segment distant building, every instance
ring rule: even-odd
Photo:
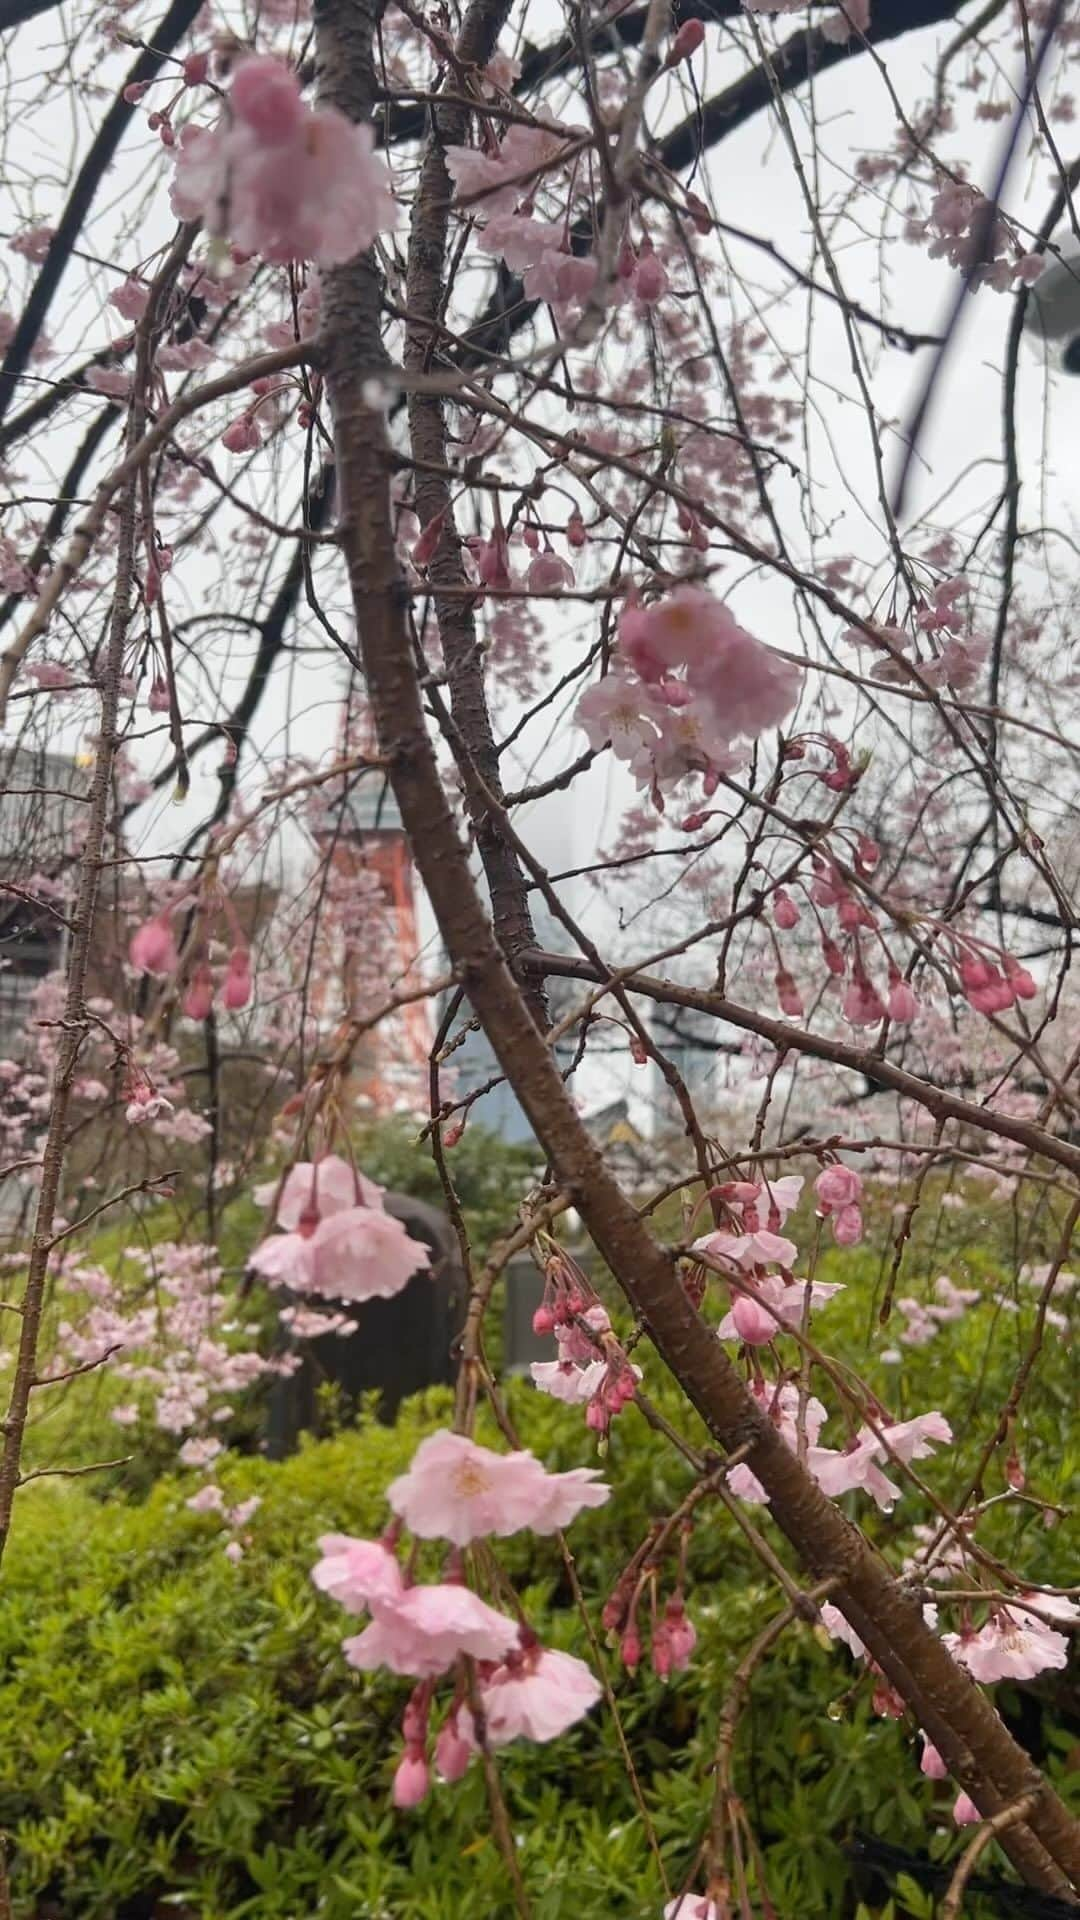
[[[346,919],[333,952],[322,956],[320,992],[331,1018],[363,1017],[365,995],[370,993],[371,952],[374,947],[387,993],[407,992],[411,981],[420,984],[417,885],[409,844],[389,782],[377,772],[364,772],[333,791],[308,826],[341,898],[342,890],[367,888],[371,911],[380,921],[367,948]],[[433,1040],[430,1001],[418,998],[364,1035],[355,1057],[354,1091],[377,1112],[390,1112],[402,1104],[403,1093],[426,1069]]]
[[[67,935],[66,920],[43,899],[35,898],[34,878],[59,873],[78,850],[85,815],[88,775],[68,757],[22,745],[0,751],[0,1057],[23,1053],[30,1030],[32,999],[41,980],[62,963]]]

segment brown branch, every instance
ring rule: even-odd
[[[718,1020],[769,1040],[776,1048],[814,1057],[859,1073],[876,1085],[916,1102],[940,1120],[953,1120],[987,1134],[1013,1140],[1034,1153],[1080,1175],[1080,1148],[1037,1125],[955,1095],[899,1067],[872,1050],[808,1031],[736,1003],[718,994],[626,969],[612,976],[632,991],[656,1001],[714,1015]],[[591,963],[563,954],[539,951],[530,957],[539,971],[593,982],[600,977]]]
[[[959,1861],[948,1888],[940,1912],[940,1920],[958,1920],[965,1889],[980,1857],[992,1840],[1013,1824],[1025,1818],[1032,1806],[1031,1795],[1026,1795],[1002,1810],[983,1824],[967,1846]]]
[[[448,479],[449,467],[443,402],[438,394],[413,391],[408,402],[410,445],[414,462],[413,503],[422,527],[442,519],[438,547],[428,567],[454,719],[484,787],[501,803],[502,785],[484,682],[484,665],[476,630],[473,596],[465,571]],[[443,278],[453,189],[443,148],[466,141],[469,114],[462,105],[435,107],[415,200],[408,248],[405,368],[413,373],[427,373],[447,295]],[[490,893],[496,931],[513,969],[518,972],[517,955],[534,943],[526,882],[517,859],[483,793],[464,769],[467,802]],[[454,54],[459,65],[482,67],[491,58],[509,10],[509,0],[475,0],[466,15]],[[548,1023],[542,987],[530,987],[532,1014],[542,1030]]]

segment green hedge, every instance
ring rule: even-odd
[[[418,1814],[396,1814],[388,1796],[406,1683],[350,1672],[338,1651],[347,1618],[309,1585],[317,1534],[336,1528],[369,1533],[384,1520],[383,1487],[408,1459],[420,1434],[447,1416],[442,1394],[412,1402],[393,1431],[373,1426],[309,1447],[285,1465],[237,1459],[221,1475],[229,1497],[262,1496],[242,1563],[229,1564],[219,1521],[185,1509],[193,1480],[160,1482],[144,1504],[99,1503],[80,1480],[40,1481],[22,1495],[0,1613],[0,1811],[13,1840],[12,1884],[18,1920],[242,1920],[490,1920],[512,1909],[476,1766],[459,1786],[438,1788]],[[740,1738],[740,1783],[766,1847],[771,1887],[781,1920],[856,1912],[850,1844],[858,1833],[938,1856],[955,1849],[949,1790],[921,1780],[905,1731],[873,1716],[847,1656],[803,1628],[790,1632],[758,1676]],[[507,1750],[502,1771],[536,1920],[641,1920],[659,1914],[663,1894],[607,1715],[599,1714],[553,1748]],[[718,1512],[695,1536],[691,1608],[701,1639],[691,1671],[666,1687],[644,1672],[634,1682],[612,1669],[627,1732],[670,1872],[691,1861],[708,1811],[706,1767],[732,1666],[778,1602]],[[615,1426],[610,1464],[619,1496],[575,1525],[572,1541],[586,1594],[602,1597],[650,1513],[665,1510],[685,1487],[685,1469],[629,1415]],[[504,1554],[532,1617],[553,1642],[590,1655],[553,1543],[518,1537]],[[583,1434],[573,1417],[521,1386],[512,1397],[527,1439],[557,1465],[583,1458]],[[930,1914],[915,1882],[896,1912]],[[1049,1725],[1050,1761],[1067,1739]]]
[[[392,1431],[371,1424],[308,1447],[284,1465],[232,1456],[219,1476],[230,1501],[261,1496],[240,1565],[227,1562],[220,1522],[185,1508],[196,1477],[157,1479],[143,1500],[95,1476],[36,1480],[21,1493],[0,1592],[0,1828],[9,1832],[16,1920],[497,1920],[513,1911],[477,1768],[411,1815],[394,1812],[388,1798],[407,1683],[351,1672],[339,1653],[348,1618],[308,1580],[320,1532],[377,1530],[385,1520],[384,1487],[409,1459],[420,1435],[448,1417],[443,1393],[411,1401]],[[931,1917],[934,1901],[915,1877],[860,1878],[851,1847],[877,1841],[938,1862],[957,1852],[949,1787],[921,1779],[909,1730],[875,1717],[849,1657],[802,1627],[788,1631],[756,1677],[739,1736],[738,1782],[765,1850],[779,1920]],[[701,1640],[690,1671],[665,1687],[644,1670],[631,1681],[608,1659],[623,1720],[669,1873],[677,1877],[693,1860],[708,1814],[710,1757],[733,1666],[779,1602],[730,1521],[710,1508],[693,1537],[689,1606]],[[537,1920],[658,1920],[664,1896],[609,1715],[599,1712],[553,1748],[512,1747],[501,1757],[506,1796]],[[958,1495],[1031,1332],[1030,1302],[1017,1317],[988,1303],[896,1368],[864,1356],[881,1258],[867,1247],[828,1255],[821,1272],[850,1286],[828,1309],[828,1348],[862,1370],[898,1415],[942,1405],[956,1425],[957,1443],[923,1466],[945,1499]],[[669,1512],[689,1484],[685,1464],[630,1411],[614,1425],[608,1467],[617,1492],[607,1508],[581,1516],[570,1538],[593,1616],[652,1516]],[[1071,1376],[1068,1340],[1049,1339],[1017,1436],[1035,1494],[1067,1504],[1076,1497],[1077,1455],[1066,1438]],[[519,1536],[501,1552],[537,1627],[551,1642],[593,1658],[554,1543]],[[986,1545],[1040,1580],[1072,1579],[1067,1527],[1046,1528],[1038,1508],[1009,1501],[993,1509],[979,1530]],[[1067,1677],[1052,1676],[1032,1693],[1002,1699],[1061,1787],[1078,1736]],[[901,1290],[914,1291],[945,1268],[959,1284],[993,1271],[976,1216],[939,1215]],[[574,1414],[517,1383],[510,1398],[523,1438],[556,1467],[587,1461],[592,1441]],[[859,1505],[859,1517],[893,1556],[921,1507],[908,1495],[891,1520]],[[645,1346],[647,1382],[671,1418],[702,1438]],[[103,1457],[88,1421],[82,1457]],[[967,1920],[1003,1909],[975,1900]],[[1002,1489],[998,1464],[984,1491]]]

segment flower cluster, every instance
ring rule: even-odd
[[[375,154],[373,128],[355,124],[333,107],[310,108],[302,101],[299,78],[291,68],[271,56],[252,56],[237,64],[225,112],[212,130],[188,123],[181,136],[172,191],[172,209],[180,220],[205,219],[211,232],[273,263],[312,259],[325,268],[351,260],[396,223],[396,210],[385,163]]]
[[[935,194],[925,225],[913,225],[912,237],[929,239],[930,258],[945,257],[953,267],[965,275],[973,289],[985,284],[997,291],[1010,291],[1017,281],[1031,286],[1040,276],[1047,262],[1042,254],[1023,252],[1009,225],[998,215],[993,204],[975,188],[962,181],[949,181]]]
[[[627,605],[618,622],[620,665],[582,695],[575,716],[596,751],[609,743],[617,756],[628,762],[640,785],[650,788],[656,806],[662,807],[661,788],[674,785],[694,771],[702,774],[706,795],[714,791],[720,776],[744,763],[747,743],[780,722],[798,700],[801,672],[739,626],[729,608],[704,589],[684,585],[650,606]]]
[[[181,1000],[181,1010],[188,1019],[203,1021],[209,1017],[219,991],[222,1007],[228,1011],[240,1011],[250,1003],[252,992],[250,948],[237,929],[224,969],[217,979],[205,945],[200,956],[194,959]],[[171,921],[181,903],[177,902],[138,928],[129,945],[129,961],[133,968],[160,978],[170,978],[180,971],[180,956]]]
[[[613,1331],[610,1318],[578,1263],[565,1249],[552,1245],[545,1260],[545,1294],[532,1319],[536,1334],[555,1334],[558,1360],[531,1363],[531,1376],[538,1389],[567,1404],[585,1405],[587,1426],[603,1436],[613,1419],[632,1401],[643,1372],[631,1363]]]
[[[444,1430],[422,1441],[407,1472],[390,1484],[387,1497],[398,1519],[382,1541],[367,1541],[336,1534],[320,1538],[321,1560],[312,1571],[313,1582],[350,1611],[370,1615],[368,1626],[342,1643],[347,1662],[364,1672],[382,1668],[417,1680],[403,1719],[404,1750],[395,1774],[393,1797],[399,1807],[416,1807],[430,1788],[428,1750],[435,1681],[455,1669],[455,1689],[434,1747],[435,1765],[443,1781],[459,1780],[479,1742],[462,1663],[466,1657],[476,1663],[477,1689],[487,1747],[499,1747],[519,1737],[541,1742],[556,1738],[586,1714],[600,1696],[600,1686],[586,1664],[575,1657],[543,1647],[527,1624],[495,1610],[465,1583],[461,1550],[480,1539],[530,1530],[547,1534],[567,1526],[583,1509],[604,1505],[610,1492],[590,1468],[551,1474],[527,1451],[500,1455],[459,1434]],[[417,1584],[396,1556],[397,1541],[403,1525],[419,1540],[445,1540],[453,1546],[441,1581]]]
[[[284,1230],[265,1239],[249,1254],[249,1267],[264,1278],[301,1295],[313,1294],[352,1304],[399,1294],[415,1274],[430,1264],[429,1249],[411,1237],[402,1223],[383,1209],[382,1190],[337,1155],[329,1155],[315,1163],[296,1163],[283,1182],[257,1188],[255,1197],[263,1206],[276,1199],[276,1224]]]

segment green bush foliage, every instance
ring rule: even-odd
[[[391,1431],[369,1419],[274,1466],[250,1451],[227,1456],[218,1477],[230,1504],[259,1495],[238,1566],[227,1559],[222,1521],[186,1508],[198,1476],[160,1476],[171,1448],[150,1449],[123,1474],[39,1478],[21,1491],[0,1594],[0,1827],[8,1835],[15,1920],[496,1920],[514,1910],[477,1765],[457,1787],[437,1787],[419,1813],[396,1813],[389,1798],[407,1682],[351,1672],[339,1652],[350,1618],[309,1583],[321,1532],[378,1532],[387,1517],[383,1491],[425,1433],[448,1420],[448,1396],[434,1392],[410,1402]],[[778,1920],[931,1920],[941,1888],[926,1872],[962,1845],[949,1816],[954,1789],[922,1778],[911,1728],[873,1715],[866,1678],[843,1651],[802,1625],[788,1630],[755,1676],[738,1735],[737,1783],[762,1841]],[[688,1606],[700,1639],[690,1670],[664,1686],[644,1668],[631,1680],[581,1619],[557,1544],[523,1535],[500,1544],[500,1555],[542,1637],[607,1668],[644,1801],[673,1887],[691,1870],[709,1817],[710,1762],[734,1667],[781,1601],[733,1523],[715,1504],[702,1509],[691,1550]],[[818,1275],[848,1285],[827,1310],[828,1351],[860,1372],[898,1418],[939,1405],[953,1421],[956,1442],[922,1465],[928,1486],[950,1505],[962,1495],[1034,1333],[1033,1294],[1006,1281],[1015,1255],[1046,1257],[1037,1234],[1018,1249],[974,1207],[926,1206],[915,1223],[898,1292],[926,1294],[940,1271],[988,1296],[930,1345],[881,1361],[894,1329],[871,1338],[890,1263],[885,1207],[864,1247],[824,1252]],[[666,1894],[611,1714],[601,1710],[552,1749],[512,1746],[499,1758],[505,1796],[536,1920],[658,1920]],[[979,1521],[983,1544],[1039,1581],[1072,1580],[1065,1515],[1077,1492],[1078,1458],[1067,1437],[1071,1382],[1068,1338],[1051,1328],[1014,1432],[1032,1499],[1001,1498]],[[607,1463],[615,1492],[608,1508],[582,1516],[569,1537],[595,1635],[602,1601],[653,1517],[669,1513],[691,1484],[684,1460],[631,1409],[614,1426]],[[1067,1675],[1050,1675],[1026,1693],[999,1689],[999,1702],[1063,1792],[1080,1737],[1077,1686]],[[36,1432],[33,1459],[82,1465],[110,1454],[107,1371],[58,1390],[62,1415]],[[589,1460],[592,1440],[575,1414],[514,1382],[508,1404],[523,1442],[560,1468]],[[507,1217],[508,1195],[529,1171],[483,1152],[454,1164],[480,1252]],[[931,1502],[912,1490],[890,1518],[859,1502],[859,1520],[895,1561]],[[363,1164],[389,1185],[406,1185],[412,1136],[383,1133],[366,1147]],[[699,1445],[706,1438],[645,1343],[638,1354],[662,1411]],[[242,1205],[226,1214],[226,1264],[239,1269],[259,1219]],[[983,1478],[990,1501],[1005,1488],[1001,1453]],[[1000,1902],[975,1896],[967,1920],[990,1920]],[[826,1386],[832,1444],[841,1444],[837,1395]],[[795,1238],[808,1247],[814,1227],[800,1217]]]
[[[0,1821],[13,1838],[12,1885],[16,1920],[308,1920],[488,1920],[513,1911],[477,1765],[457,1787],[437,1787],[419,1813],[394,1812],[389,1792],[407,1683],[351,1672],[339,1652],[349,1619],[308,1581],[320,1532],[379,1530],[386,1515],[383,1490],[425,1432],[447,1420],[448,1397],[436,1392],[409,1403],[392,1431],[367,1423],[275,1466],[253,1457],[229,1460],[219,1478],[230,1501],[261,1496],[238,1566],[225,1558],[223,1525],[184,1506],[196,1479],[160,1479],[145,1501],[98,1501],[82,1479],[39,1480],[22,1493],[0,1611]],[[872,1715],[867,1687],[845,1653],[802,1626],[789,1630],[756,1676],[739,1737],[738,1782],[763,1842],[779,1917],[933,1914],[925,1877],[892,1873],[889,1887],[853,1863],[853,1845],[879,1842],[934,1860],[956,1853],[950,1788],[921,1778],[910,1730]],[[710,1507],[694,1535],[689,1603],[701,1640],[689,1672],[665,1686],[644,1670],[632,1681],[603,1653],[667,1870],[690,1869],[708,1816],[708,1764],[732,1670],[779,1600],[729,1520]],[[651,1920],[665,1895],[609,1714],[600,1711],[552,1749],[512,1747],[501,1758],[504,1789],[536,1920]],[[615,1424],[608,1463],[617,1492],[606,1509],[581,1517],[570,1538],[592,1618],[652,1515],[669,1511],[690,1483],[684,1462],[631,1412]],[[556,1543],[519,1536],[505,1543],[505,1562],[537,1627],[552,1642],[595,1660]],[[1008,1357],[986,1359],[987,1309],[977,1309],[955,1339],[910,1356],[912,1402],[923,1405],[947,1365],[953,1392],[989,1400],[1007,1387]],[[586,1435],[572,1414],[519,1383],[509,1397],[523,1440],[560,1467],[586,1458]],[[1053,1498],[1071,1469],[1058,1448],[1053,1384],[1068,1377],[1062,1348],[1050,1350],[1040,1493]],[[1041,1760],[1063,1776],[1075,1738],[1062,1715],[1034,1704]],[[1065,1578],[1060,1534],[1037,1521],[1023,1549],[1034,1576]],[[1025,1512],[1013,1503],[994,1514],[989,1543],[1015,1551]],[[930,1463],[935,1485],[955,1492],[966,1468],[961,1454]],[[870,1256],[852,1254],[844,1265],[853,1280]],[[838,1310],[857,1317],[859,1285]],[[664,1409],[677,1418],[678,1400],[659,1386]],[[883,1543],[900,1523],[876,1521]]]

